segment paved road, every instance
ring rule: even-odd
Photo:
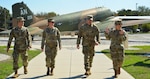
[[[129,46],[136,45],[150,45],[150,34],[130,34],[128,35],[129,37],[128,36],[129,40],[128,38]],[[76,38],[77,36],[72,37],[70,36],[61,36],[62,40],[62,45],[75,45],[76,43]],[[7,43],[8,37],[0,37],[0,45],[7,45]],[[110,41],[109,40],[105,40],[105,38],[103,35],[101,38],[101,45],[109,45],[110,43]],[[41,37],[37,37],[39,36],[35,37],[35,42],[34,40],[32,44],[35,45],[40,45],[41,43],[40,39],[41,41]]]

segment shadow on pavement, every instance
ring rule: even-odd
[[[80,75],[74,76],[66,78],[58,78],[61,79],[79,79],[77,78],[82,79],[86,78],[84,74],[82,74]]]
[[[42,79],[42,77],[48,76],[46,75],[39,75],[41,76],[37,76],[29,78],[21,78],[24,79]]]

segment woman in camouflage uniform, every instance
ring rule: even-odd
[[[115,29],[110,31],[109,29],[106,29],[105,34],[106,38],[110,40],[111,40],[110,51],[111,57],[113,62],[113,66],[115,74],[114,77],[117,77],[118,74],[120,74],[120,69],[122,66],[124,58],[124,48],[122,44],[122,42],[126,40],[127,36],[126,38],[126,33],[121,27],[122,23],[120,19],[119,21],[115,21]]]
[[[59,32],[58,28],[54,27],[54,20],[52,19],[48,19],[48,27],[45,29],[44,29],[42,37],[41,48],[42,52],[44,49],[44,44],[45,46],[45,50],[46,60],[47,74],[48,75],[49,75],[49,71],[50,71],[50,75],[53,75],[53,70],[55,67],[55,58],[57,54],[57,47],[59,43],[59,47],[61,50],[61,45],[60,34],[60,30]],[[50,67],[51,69],[52,70],[49,69]]]

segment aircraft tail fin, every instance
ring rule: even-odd
[[[22,2],[18,3],[16,3],[12,5],[12,16],[13,14],[12,18],[13,16],[12,22],[13,26],[16,26],[17,25],[17,21],[16,18],[20,16],[24,17],[25,19],[25,26],[29,26],[30,25],[34,22],[35,22],[36,18],[37,19],[33,14],[31,10],[27,7],[27,5]]]

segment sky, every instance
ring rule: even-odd
[[[40,13],[43,12],[55,12],[56,14],[60,14],[60,15],[74,12],[88,9],[98,7],[106,7],[110,9],[111,9],[111,11],[117,12],[119,10],[123,9],[127,9],[136,10],[136,7],[140,6],[144,6],[150,8],[150,0],[0,0],[0,6],[4,7],[9,10],[10,10],[10,13],[12,13],[12,5],[16,3],[21,2],[23,1],[30,9],[34,14]]]

